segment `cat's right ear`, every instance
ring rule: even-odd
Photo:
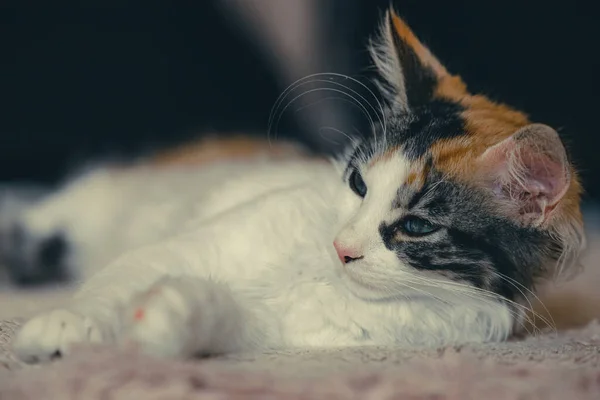
[[[554,129],[542,124],[531,124],[519,129],[516,133],[497,144],[487,149],[479,159],[480,171],[486,173],[494,193],[499,197],[510,201],[516,219],[535,226],[545,223],[551,213],[568,191],[572,177],[566,151],[558,134]]]
[[[371,41],[370,53],[382,79],[381,88],[388,98],[391,101],[401,108],[408,110],[431,101],[437,97],[444,97],[457,99],[466,93],[466,87],[459,77],[452,76],[434,55],[423,45],[404,21],[390,8],[386,13],[379,36]]]

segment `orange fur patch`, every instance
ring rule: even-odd
[[[416,182],[419,176],[415,171],[411,171],[408,176],[406,181],[407,183],[407,184],[411,185]]]
[[[466,110],[461,114],[465,124],[465,135],[450,139],[442,140],[432,146],[431,151],[436,167],[452,176],[467,176],[473,172],[474,161],[490,147],[509,137],[519,129],[530,123],[526,115],[501,104],[497,104],[480,95],[472,96],[468,95],[462,98],[459,102]]]
[[[406,183],[411,186],[416,190],[420,190],[424,186],[428,176],[430,173],[430,165],[426,163],[422,161],[416,163],[412,166],[407,178]]]
[[[369,162],[368,166],[369,168],[373,167],[376,163],[388,161],[400,150],[400,147],[391,147],[381,154],[379,154],[373,157]]]
[[[240,136],[225,138],[208,138],[190,142],[158,154],[150,160],[150,165],[156,166],[179,165],[199,165],[228,160],[238,160],[259,157],[266,157],[276,159],[285,159],[307,157],[307,152],[299,147],[290,143],[278,142],[272,144],[265,140],[240,135]]]

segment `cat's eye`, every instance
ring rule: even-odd
[[[420,236],[424,236],[433,233],[439,229],[440,227],[422,218],[413,216],[409,216],[402,220],[399,227],[406,235],[415,237]]]
[[[354,169],[351,174],[349,178],[349,184],[351,189],[359,196],[364,198],[367,192],[367,187],[360,173],[357,169]]]

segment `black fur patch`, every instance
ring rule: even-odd
[[[420,192],[409,213],[423,217],[442,227],[439,231],[431,235],[422,237],[417,240],[398,237],[396,231],[396,224],[381,224],[379,231],[385,246],[396,253],[400,260],[418,270],[446,272],[479,288],[489,290],[512,300],[526,293],[532,286],[535,278],[556,245],[546,233],[539,230],[520,227],[501,215],[496,214],[494,208],[489,206],[495,201],[486,193],[477,188],[469,187],[443,179],[436,173],[431,181],[436,182],[435,186],[425,185]],[[407,186],[404,190],[411,190]]]
[[[2,235],[2,252],[0,258],[7,268],[9,278],[16,284],[20,286],[34,286],[58,282],[64,282],[69,280],[67,261],[69,250],[69,245],[64,235],[57,233],[45,238],[38,239],[28,234],[19,224],[13,226],[11,230]]]
[[[464,111],[463,107],[457,104],[440,100],[435,100],[424,106],[414,109],[409,116],[398,115],[396,118],[391,118],[390,130],[386,133],[390,140],[390,145],[401,146],[404,148],[404,155],[410,159],[416,160],[426,155],[433,144],[440,140],[454,138],[465,134],[464,120],[460,114]]]
[[[404,81],[404,87],[409,107],[412,108],[428,103],[432,98],[438,83],[435,75],[433,71],[422,64],[411,46],[409,45],[398,35],[393,27],[394,25],[392,14],[390,12],[390,25],[392,30],[393,44],[402,68],[402,73]]]
[[[60,269],[63,262],[67,254],[68,248],[67,242],[62,234],[56,234],[42,241],[39,245],[37,261],[40,265],[42,265],[47,269],[56,271]]]

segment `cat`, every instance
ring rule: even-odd
[[[329,162],[301,157],[236,160],[203,165],[167,163],[93,169],[23,212],[20,223],[24,234],[34,238],[62,237],[69,250],[69,263],[108,263],[86,281],[66,306],[29,318],[13,341],[16,354],[26,362],[43,362],[69,354],[77,343],[110,343],[159,357],[182,358],[247,350],[368,345],[426,346],[503,341],[521,328],[538,281],[577,272],[579,255],[585,244],[580,206],[581,184],[557,132],[547,125],[532,123],[524,113],[469,92],[460,77],[450,74],[391,8],[383,19],[381,32],[369,47],[380,76],[378,84],[387,101],[384,122],[364,138],[355,138],[347,150]]]

